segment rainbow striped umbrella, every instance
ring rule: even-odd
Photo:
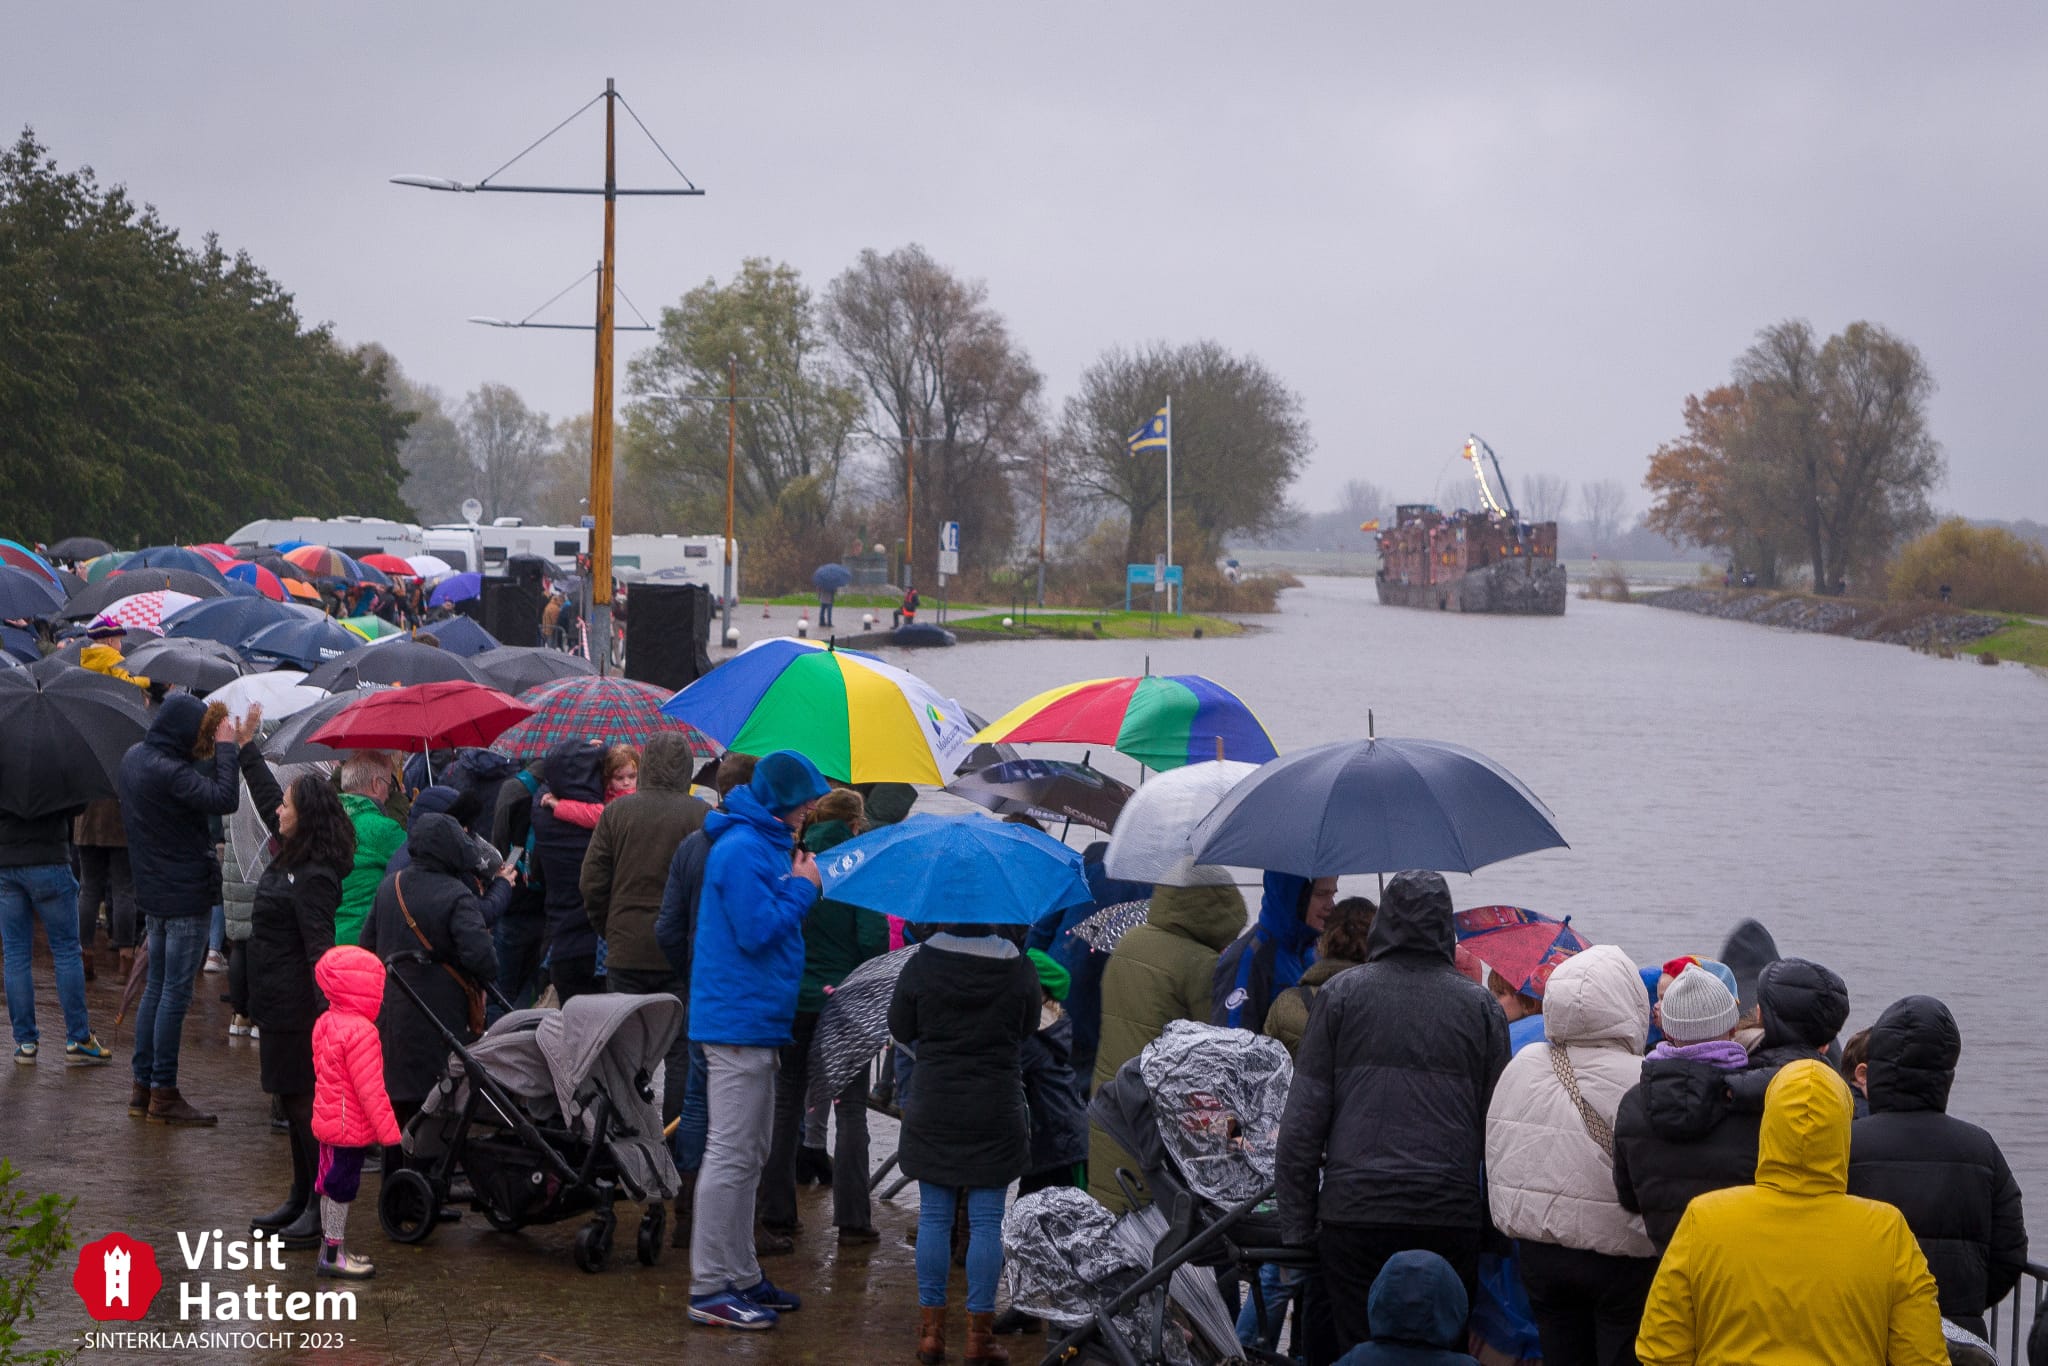
[[[284,553],[285,560],[317,578],[332,578],[355,582],[362,578],[360,566],[353,558],[341,552],[316,544],[305,544]]]
[[[963,708],[915,676],[864,653],[837,649],[809,640],[778,638],[760,641],[679,692],[662,707],[665,714],[686,721],[735,752],[760,755],[787,748],[805,754],[825,775],[849,783],[888,781],[944,785],[971,749],[971,729]]]
[[[1265,729],[1245,703],[1224,687],[1200,675],[1154,676],[1093,679],[1061,686],[1029,698],[975,735],[976,742],[1107,744],[1151,769],[1164,770],[1217,758],[1256,764],[1276,758],[1276,750]]]

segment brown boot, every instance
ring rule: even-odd
[[[217,1124],[217,1116],[200,1112],[184,1100],[176,1088],[153,1088],[146,1117],[148,1121],[176,1126],[211,1126]]]
[[[1007,1366],[1010,1360],[1006,1347],[997,1340],[993,1330],[994,1313],[971,1313],[967,1314],[967,1334],[964,1359],[967,1366]]]
[[[131,1083],[131,1090],[127,1113],[132,1117],[146,1117],[151,1099],[151,1088],[142,1083]]]
[[[917,1359],[926,1366],[937,1366],[945,1360],[945,1326],[946,1310],[944,1306],[936,1307],[921,1307],[920,1334]]]

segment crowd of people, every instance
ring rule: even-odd
[[[336,766],[277,766],[263,752],[263,720],[172,690],[120,767],[118,798],[68,817],[0,818],[0,919],[17,1062],[39,1058],[29,946],[39,922],[52,952],[70,1063],[112,1061],[87,1021],[83,982],[104,913],[118,958],[148,957],[135,1026],[128,1113],[150,1123],[203,1128],[216,1118],[180,1089],[179,1046],[218,922],[234,1031],[257,1038],[258,1078],[292,1150],[291,1186],[251,1227],[318,1254],[319,1274],[360,1279],[375,1268],[347,1246],[348,1212],[366,1173],[408,1162],[400,1137],[446,1065],[437,1024],[473,1040],[501,1010],[602,991],[673,996],[687,1019],[667,1055],[660,1103],[684,1186],[674,1205],[674,1245],[690,1250],[689,1320],[758,1331],[801,1309],[800,1273],[767,1273],[794,1249],[801,1182],[823,1184],[841,1248],[875,1243],[864,1072],[820,1111],[806,1107],[812,1042],[832,995],[860,964],[915,941],[887,1011],[901,1171],[918,1182],[916,1356],[930,1366],[946,1359],[953,1274],[964,1273],[965,1361],[1005,1362],[1004,1337],[1042,1325],[998,1304],[1007,1202],[1054,1186],[1081,1187],[1116,1211],[1134,1194],[1115,1174],[1136,1164],[1088,1113],[1089,1098],[1177,1019],[1271,1034],[1295,1060],[1275,1163],[1277,1218],[1288,1243],[1315,1251],[1309,1270],[1267,1267],[1238,1324],[1244,1343],[1312,1362],[1945,1362],[1942,1318],[1978,1334],[2027,1265],[2020,1191],[1994,1140],[1945,1110],[1962,1042],[1941,1001],[1909,995],[1845,1041],[1850,990],[1827,966],[1779,953],[1761,924],[1744,922],[1718,951],[1643,967],[1611,943],[1566,956],[1542,982],[1510,983],[1459,951],[1449,888],[1437,873],[1401,872],[1373,899],[1339,896],[1336,879],[1267,874],[1256,916],[1234,886],[1154,887],[1109,879],[1097,843],[1083,862],[1092,899],[1029,926],[904,922],[824,896],[819,857],[910,810],[913,788],[834,784],[803,754],[729,755],[698,770],[682,734],[656,734],[642,746],[567,741],[529,764],[467,751],[428,780],[394,754],[360,750]],[[1101,909],[1139,900],[1147,913],[1105,953],[1069,931]],[[262,822],[263,851],[241,848],[229,817],[246,800]]]

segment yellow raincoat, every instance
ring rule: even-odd
[[[1839,1075],[1816,1059],[1788,1064],[1769,1085],[1762,1123],[1756,1185],[1713,1191],[1692,1200],[1660,1265],[1642,1320],[1636,1347],[1641,1366],[1943,1366],[1948,1362],[1932,1275],[1914,1236],[1894,1206],[1846,1195],[1852,1113],[1850,1094]]]
[[[89,644],[81,650],[79,658],[80,664],[87,669],[145,688],[150,684],[148,678],[132,675],[121,666],[122,654],[118,649],[107,645]]]

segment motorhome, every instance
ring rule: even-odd
[[[237,529],[226,539],[229,545],[240,548],[270,548],[293,542],[320,544],[356,557],[382,552],[405,558],[431,553],[419,526],[390,520],[357,516],[328,518],[302,517],[253,521]]]
[[[724,593],[724,537],[718,536],[627,534],[614,536],[614,570],[631,570],[651,581],[667,583],[698,583],[709,589],[716,599]],[[736,541],[733,546],[733,582],[735,597],[739,591],[740,549]]]

